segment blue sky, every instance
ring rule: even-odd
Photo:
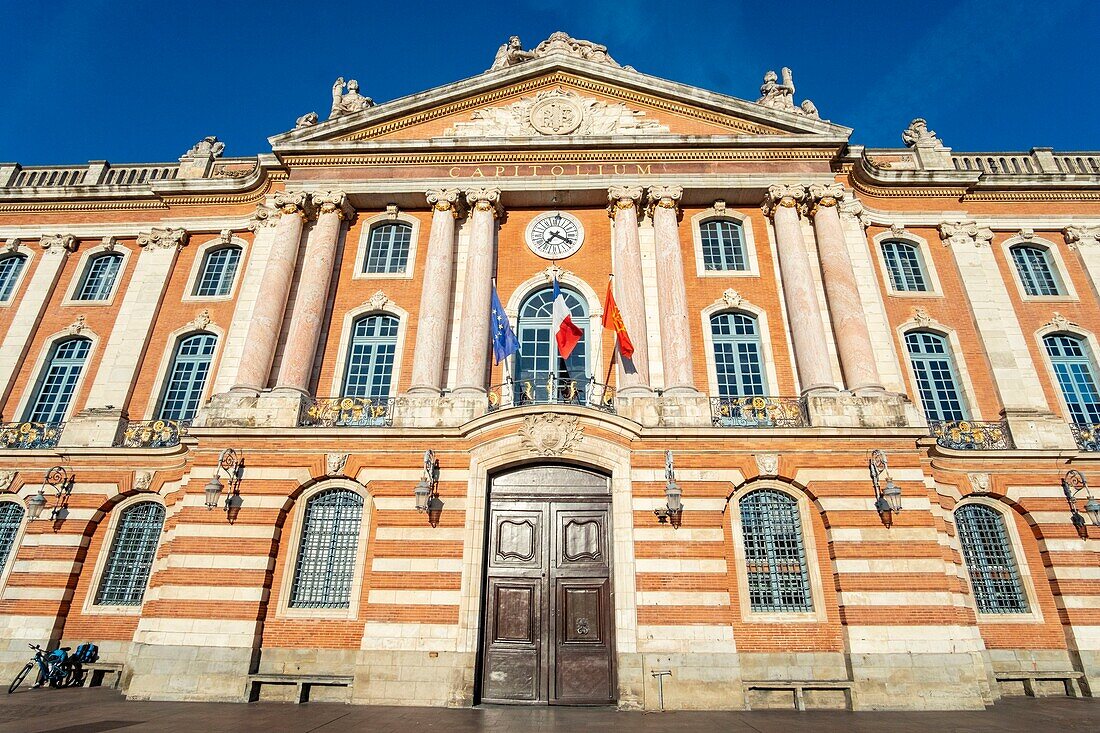
[[[765,69],[792,66],[799,99],[813,98],[823,117],[854,128],[853,142],[874,146],[900,146],[900,132],[914,116],[923,116],[946,143],[958,151],[1023,150],[1040,145],[1062,150],[1100,150],[1099,2],[1091,0],[860,3],[841,0],[766,2],[538,2],[534,1],[349,3],[220,1],[144,2],[0,0],[3,23],[4,101],[0,122],[0,160],[27,164],[80,163],[93,159],[129,162],[174,160],[203,135],[215,134],[227,143],[226,155],[249,155],[265,150],[267,137],[291,128],[298,116],[314,109],[325,118],[335,77],[358,78],[363,93],[381,102],[477,74],[488,67],[499,44],[515,33],[530,48],[556,30],[607,45],[614,58],[643,72],[743,98],[755,99]]]

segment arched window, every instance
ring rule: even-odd
[[[1093,424],[1100,423],[1100,393],[1097,388],[1094,364],[1090,349],[1082,338],[1069,334],[1052,334],[1043,338],[1045,348],[1057,376],[1058,382],[1073,422],[1077,424]]]
[[[74,299],[84,301],[96,301],[108,299],[111,295],[124,257],[118,253],[104,253],[93,257],[89,260]]]
[[[741,223],[728,219],[712,219],[701,223],[700,232],[705,271],[742,271],[747,269],[747,260]]]
[[[191,420],[198,409],[204,390],[217,340],[215,335],[208,333],[199,333],[185,337],[179,341],[165,388],[159,412],[159,418],[171,420]]]
[[[882,242],[883,256],[895,291],[904,292],[921,292],[929,290],[918,245],[894,240]]]
[[[587,354],[588,348],[589,317],[585,301],[575,291],[559,288],[570,312],[572,323],[581,330],[582,336],[567,359],[562,359],[552,330],[553,288],[544,288],[528,296],[521,304],[517,326],[520,350],[515,362],[515,379],[521,383],[530,382],[537,390],[544,389],[550,375],[554,374],[558,391],[564,392],[566,383],[575,380],[578,394],[583,395],[591,376]]]
[[[922,405],[927,419],[935,421],[963,420],[967,417],[965,407],[961,397],[953,361],[946,337],[928,331],[914,331],[905,334],[905,343],[916,379]]]
[[[386,397],[390,395],[396,349],[399,321],[396,317],[385,314],[373,314],[358,318],[354,321],[343,387],[343,396],[371,398]]]
[[[1027,245],[1020,245],[1011,248],[1012,257],[1027,295],[1048,296],[1062,294],[1060,285],[1052,267],[1049,253],[1045,248]]]
[[[410,224],[402,222],[391,222],[375,226],[370,230],[364,268],[364,273],[404,273],[407,265],[410,247],[412,228]]]
[[[750,606],[753,611],[765,611],[807,612],[813,610],[813,605],[805,547],[803,541],[800,516],[796,499],[785,493],[774,489],[757,489],[746,494],[740,501],[741,524],[746,561]]]
[[[710,319],[719,397],[740,397],[766,394],[766,384],[763,372],[762,355],[759,329],[755,317],[739,312],[727,312],[713,315]]]
[[[131,505],[123,510],[116,527],[95,600],[96,605],[128,606],[141,604],[154,560],[165,517],[165,507],[156,502],[146,501]]]
[[[29,404],[24,417],[26,421],[54,424],[62,422],[67,414],[75,388],[90,350],[91,341],[86,338],[72,338],[55,344],[39,378],[34,398]]]
[[[27,257],[21,254],[11,254],[0,259],[0,302],[6,302],[12,297],[15,287],[26,261]]]
[[[1024,613],[1029,610],[1012,549],[1009,543],[1002,514],[991,507],[980,504],[966,504],[956,508],[955,517],[964,559],[979,612],[986,613]]]
[[[237,271],[242,251],[239,246],[232,245],[208,250],[205,254],[200,275],[195,283],[192,296],[224,296],[230,293]]]
[[[346,489],[329,489],[314,495],[306,505],[289,606],[293,608],[345,608],[349,606],[352,583],[354,575],[363,507],[363,498],[356,492]]]
[[[0,574],[4,571],[9,558],[13,553],[15,540],[24,515],[24,508],[16,502],[6,501],[0,503]]]

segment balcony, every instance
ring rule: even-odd
[[[186,435],[191,421],[183,421],[162,419],[151,421],[130,421],[116,447],[133,448],[160,448],[173,447],[179,445],[181,437]]]
[[[1078,446],[1082,451],[1091,452],[1100,452],[1100,424],[1083,424],[1071,423],[1070,427]]]
[[[1013,450],[1015,446],[1006,421],[982,422],[963,420],[954,421],[929,421],[930,435],[935,438],[938,446],[958,450]]]
[[[520,407],[529,405],[550,404],[573,405],[591,408],[615,414],[615,388],[590,380],[561,380],[552,376],[543,381],[526,380],[520,381],[511,381],[490,387],[487,395],[489,412],[512,407]]]
[[[387,427],[393,424],[393,399],[386,397],[341,397],[343,398],[312,399],[299,419],[298,424],[303,427]]]
[[[0,449],[34,449],[53,448],[57,445],[63,429],[64,423],[20,422],[22,423],[0,423]]]
[[[809,425],[804,401],[799,397],[761,396],[748,396],[744,397],[711,397],[711,412],[714,427],[759,428],[773,428],[804,427]]]

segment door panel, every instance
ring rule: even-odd
[[[566,704],[589,704],[608,703],[613,700],[612,651],[609,636],[609,579],[557,580],[557,624],[555,664],[555,702]]]
[[[486,631],[487,638],[483,682],[483,697],[487,700],[537,701],[545,698],[542,682],[544,664],[542,636],[544,598],[541,578],[535,579],[490,579],[488,588],[490,605],[492,611]]]

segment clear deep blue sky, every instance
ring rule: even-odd
[[[750,100],[755,99],[765,69],[792,66],[799,99],[813,98],[823,117],[855,129],[853,142],[874,146],[900,146],[899,134],[912,117],[923,116],[947,144],[960,151],[1022,150],[1041,145],[1063,150],[1100,150],[1100,4],[1097,0],[866,2],[831,1],[639,2],[563,2],[529,0],[353,2],[122,1],[0,0],[4,78],[0,129],[0,160],[28,164],[81,163],[91,159],[131,162],[174,160],[203,135],[215,134],[227,143],[226,155],[250,155],[267,149],[266,138],[291,128],[298,116],[314,109],[325,118],[335,77],[358,78],[363,93],[381,102],[471,76],[488,68],[498,46],[514,33],[530,48],[556,30],[607,45],[614,58],[643,72]]]

